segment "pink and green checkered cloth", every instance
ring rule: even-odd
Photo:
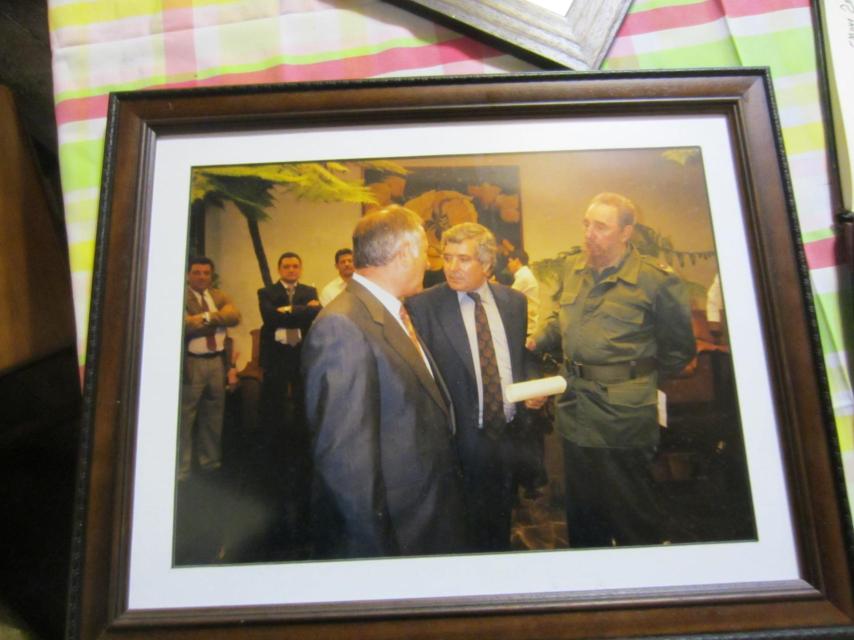
[[[370,0],[48,0],[60,159],[81,359],[84,355],[107,103],[110,91],[150,88],[206,86],[409,75],[496,73],[531,69],[529,64],[382,1]],[[844,275],[837,260],[814,49],[809,0],[635,0],[604,65],[609,69],[635,69],[740,66],[767,66],[771,68],[814,294],[822,343],[850,493],[854,494],[854,402],[844,342],[840,295]]]

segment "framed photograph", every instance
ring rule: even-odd
[[[588,74],[549,72],[493,77],[428,78],[122,93],[111,97],[85,387],[87,411],[81,457],[70,623],[72,637],[272,637],[630,637],[711,633],[789,637],[794,628],[819,633],[854,632],[850,524],[808,284],[767,71],[739,70]],[[353,226],[371,208],[398,202],[420,215],[433,251],[427,274],[441,280],[440,231],[461,220],[482,222],[496,234],[502,252],[523,248],[541,285],[541,323],[554,303],[560,265],[583,244],[582,217],[589,200],[605,191],[632,198],[639,211],[631,243],[662,271],[679,275],[689,293],[697,359],[659,389],[661,443],[649,469],[668,511],[654,544],[586,547],[573,543],[584,522],[565,522],[560,434],[544,428],[546,480],[520,495],[514,513],[512,549],[504,552],[336,559],[316,557],[305,526],[311,485],[311,434],[296,432],[298,397],[293,385],[282,385],[270,411],[263,386],[271,370],[258,355],[264,292],[293,251],[301,256],[301,282],[320,288],[335,277],[336,250],[350,246]],[[185,457],[184,432],[200,437],[201,418],[184,412],[191,381],[187,364],[191,338],[187,297],[198,276],[229,297],[213,299],[224,322],[215,362],[222,367],[221,458]],[[194,273],[199,253],[212,260]]]
[[[631,4],[631,0],[605,0],[598,2],[591,0],[481,0],[477,2],[462,0],[391,0],[396,4],[425,13],[431,18],[448,23],[451,27],[465,30],[512,47],[517,54],[543,63],[581,70],[599,69]]]

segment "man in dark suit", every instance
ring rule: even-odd
[[[302,270],[301,257],[294,252],[284,252],[278,260],[279,281],[258,291],[259,306],[263,321],[259,357],[264,373],[261,395],[261,415],[262,433],[258,441],[263,453],[275,466],[264,465],[270,476],[264,481],[276,505],[272,538],[288,557],[300,557],[307,553],[311,463],[310,440],[305,419],[300,363],[303,340],[321,308],[316,289],[299,282]]]
[[[516,490],[515,449],[521,445],[515,437],[528,417],[526,408],[540,408],[545,398],[514,404],[505,402],[503,391],[507,385],[533,377],[534,367],[525,348],[527,301],[525,295],[504,285],[488,282],[494,270],[497,249],[494,235],[485,227],[475,223],[463,223],[446,230],[441,238],[446,283],[435,286],[406,301],[417,331],[433,355],[452,396],[457,427],[456,438],[464,479],[467,516],[475,551],[499,551],[510,549],[511,514]]]
[[[308,334],[303,355],[307,417],[312,432],[314,469],[313,508],[317,557],[366,557],[456,553],[466,549],[459,467],[454,453],[452,409],[439,374],[433,370],[429,354],[418,341],[399,298],[419,291],[426,265],[426,239],[419,216],[396,205],[362,217],[352,235],[356,272],[346,289],[323,309]]]
[[[299,414],[301,409],[302,387],[300,372],[300,357],[303,339],[311,324],[321,308],[316,289],[298,282],[302,271],[302,259],[294,252],[284,252],[278,260],[279,281],[258,291],[259,306],[263,322],[260,337],[260,363],[264,371],[263,402],[268,413],[267,418],[273,422],[281,421],[286,414],[287,398],[292,398]]]

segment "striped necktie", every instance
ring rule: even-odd
[[[487,435],[494,436],[498,434],[499,430],[506,422],[504,411],[501,383],[496,356],[491,333],[487,317],[480,295],[475,292],[468,292],[468,296],[475,302],[475,323],[483,390],[483,407],[482,424]]]
[[[216,352],[217,348],[215,336],[215,327],[210,326],[206,329],[210,331],[205,337],[208,350],[212,352]],[[202,293],[201,298],[202,308],[204,312],[209,312],[210,308],[208,304],[204,293]]]

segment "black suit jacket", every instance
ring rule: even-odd
[[[319,557],[364,557],[456,553],[466,549],[460,473],[452,441],[453,417],[439,374],[434,378],[400,324],[365,287],[353,281],[320,313],[303,346],[303,368],[306,390],[306,411],[312,435],[314,468],[313,515]]]
[[[478,393],[474,359],[469,344],[458,299],[458,294],[446,284],[440,284],[408,299],[407,306],[419,336],[426,344],[435,360],[452,396],[459,438],[463,439],[478,430]],[[524,294],[503,285],[490,283],[490,288],[495,299],[505,330],[511,363],[513,382],[520,382],[536,376],[536,368],[529,353],[525,348],[527,313],[527,300]],[[517,407],[517,420],[526,420],[529,416],[522,402]]]
[[[289,302],[287,292],[283,284],[279,281],[271,285],[258,290],[259,306],[263,321],[260,336],[260,365],[265,368],[273,366],[272,358],[281,357],[281,352],[277,350],[278,344],[275,340],[275,331],[280,328],[300,329],[304,339],[314,319],[320,311],[320,307],[307,307],[308,302],[318,299],[317,290],[313,287],[298,283],[294,293],[293,300]],[[278,307],[293,305],[292,312],[283,314],[277,311]]]

